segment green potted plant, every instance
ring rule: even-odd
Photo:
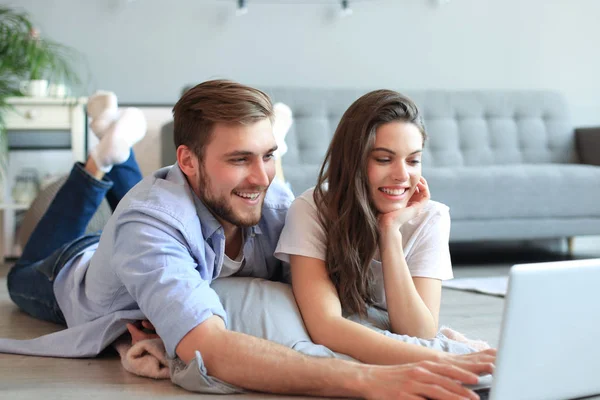
[[[0,5],[0,179],[4,176],[7,162],[7,141],[6,128],[2,114],[10,107],[7,103],[7,97],[23,95],[23,92],[35,95],[46,95],[48,80],[59,85],[70,85],[72,89],[76,89],[81,83],[79,76],[73,64],[83,61],[77,52],[70,48],[47,38],[43,38],[35,27],[30,16],[26,12]]]
[[[29,34],[29,42],[25,44],[25,57],[28,61],[29,81],[49,81],[55,84],[78,86],[81,82],[71,65],[73,61],[79,58],[77,53],[72,49],[58,43],[40,37],[39,31],[33,29]]]

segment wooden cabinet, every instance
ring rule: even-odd
[[[60,150],[60,155],[63,159],[61,165],[70,165],[76,161],[85,161],[87,154],[87,119],[85,109],[87,98],[65,98],[59,99],[47,98],[9,97],[8,102],[12,107],[3,114],[9,137],[9,164],[1,186],[0,215],[2,220],[0,226],[0,261],[7,257],[18,257],[21,251],[15,243],[15,231],[16,213],[27,209],[30,205],[13,201],[11,194],[16,173],[15,166],[11,164],[12,155],[19,150],[25,150],[30,154],[40,154],[40,156],[30,156],[38,160],[37,170],[43,171],[45,167],[52,167],[53,161],[45,160],[38,151]],[[67,138],[59,146],[49,145],[47,139],[51,133],[55,136],[58,132]],[[15,147],[11,147],[11,139],[19,139],[27,137],[26,144]]]

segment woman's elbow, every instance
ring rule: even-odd
[[[434,339],[437,335],[437,330],[426,330],[428,331],[423,331],[423,333],[419,337],[423,339],[429,340]]]
[[[392,326],[392,333],[400,335],[405,335],[418,338],[427,340],[434,339],[437,335],[438,331],[438,327],[437,323],[432,323],[427,325],[415,326],[409,328],[405,327],[396,327]]]
[[[433,339],[437,336],[438,330],[437,323],[433,323],[427,326],[422,326],[419,333],[418,332],[418,337],[425,339]]]
[[[333,319],[320,317],[315,317],[309,321],[305,321],[306,327],[312,341],[316,344],[325,346],[331,348],[332,343],[332,339],[335,335],[336,330],[335,326],[335,322]]]

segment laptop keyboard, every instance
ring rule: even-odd
[[[490,388],[482,388],[474,390],[475,393],[479,395],[480,399],[481,400],[489,400],[490,396]],[[432,400],[430,399],[429,399],[427,400]]]
[[[476,393],[480,396],[480,400],[488,400],[489,398],[490,392],[490,388],[483,388],[475,390],[475,394]]]

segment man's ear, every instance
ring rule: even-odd
[[[177,161],[180,167],[184,174],[188,177],[193,177],[198,174],[199,166],[199,161],[197,157],[193,151],[188,147],[184,145],[180,145],[177,149],[176,153],[177,157]]]

